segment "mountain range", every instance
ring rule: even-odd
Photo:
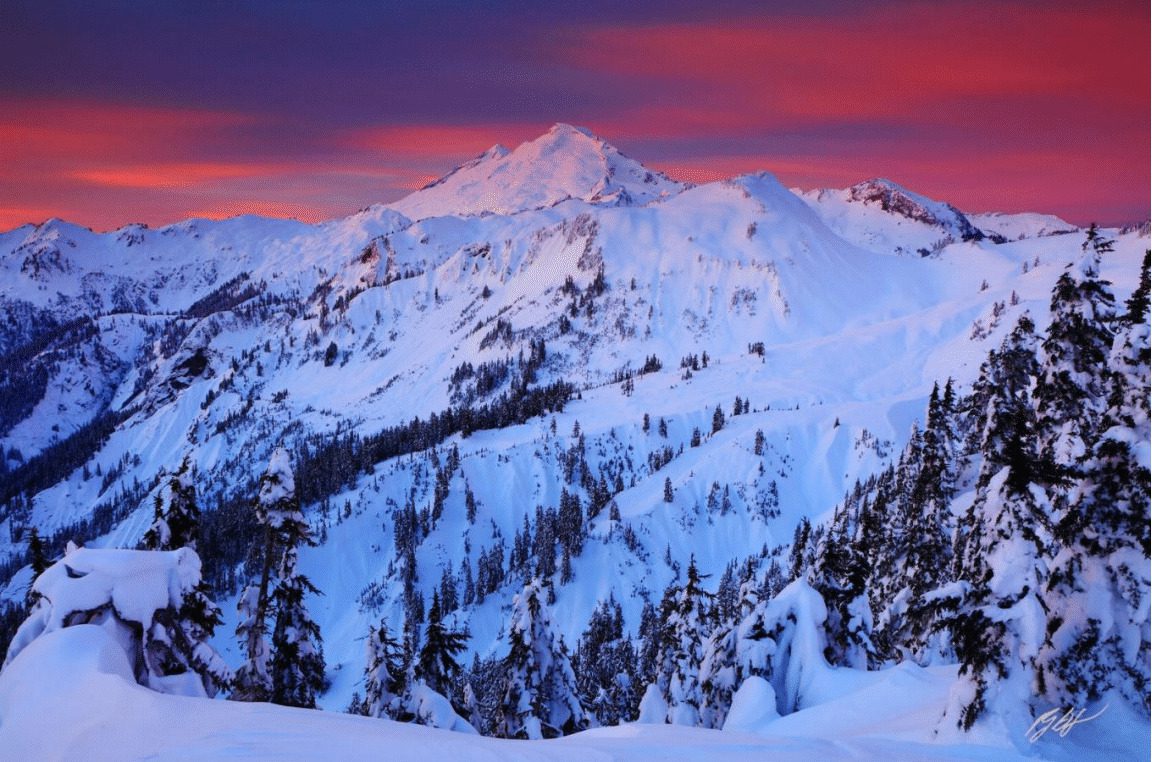
[[[716,596],[777,569],[776,597],[793,612],[835,603],[820,584],[822,550],[855,494],[858,502],[928,426],[930,403],[949,381],[959,397],[978,393],[992,354],[1004,350],[1026,318],[1039,338],[1052,334],[1054,289],[1069,271],[1106,282],[1117,304],[1137,293],[1149,229],[1089,230],[1043,214],[970,214],[880,178],[840,190],[792,191],[767,172],[694,186],[649,170],[582,128],[558,125],[512,152],[498,145],[402,200],[317,225],[266,218],[194,219],[155,229],[137,223],[101,234],[57,219],[0,233],[0,599],[7,607],[1,649],[23,619],[33,573],[29,538],[40,537],[49,560],[63,556],[69,540],[91,549],[140,547],[178,471],[190,474],[201,516],[198,550],[206,583],[224,616],[210,643],[234,669],[244,661],[236,603],[260,567],[257,494],[277,451],[291,454],[298,500],[316,545],[299,549],[299,567],[320,592],[308,607],[323,636],[326,670],[319,705],[341,711],[367,692],[365,642],[381,626],[418,644],[435,593],[444,620],[468,636],[460,661],[476,670],[508,658],[515,617],[533,584],[542,585],[554,633],[575,655],[597,610],[617,605],[623,632],[640,644],[648,615],[696,574]],[[852,679],[820,680],[774,683],[777,722],[852,701]],[[931,656],[874,659],[871,669],[925,669],[937,720],[951,711],[960,658],[946,648]],[[956,522],[992,483],[985,451],[968,461],[948,510]],[[987,719],[976,737],[989,748],[1024,753],[1023,728],[992,728]],[[1140,707],[1113,713],[1109,733],[1139,740]],[[1123,758],[1106,736],[1084,729],[1084,749]],[[849,657],[815,650],[820,670],[852,670]],[[1134,443],[1136,464],[1148,471],[1147,441]],[[644,685],[635,685],[631,711],[644,715]],[[1106,389],[1085,405],[1105,418]],[[1082,269],[1095,239],[1098,264]],[[1050,738],[1045,754],[1064,754]]]

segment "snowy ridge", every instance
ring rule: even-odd
[[[1018,240],[1030,237],[1076,233],[1080,230],[1077,227],[1054,215],[1031,213],[1006,214],[1002,213],[967,214],[969,220],[988,235],[998,235],[1008,240]]]

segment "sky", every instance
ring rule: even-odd
[[[585,126],[633,158],[678,179],[702,182],[765,169],[796,188],[843,187],[879,175],[968,211],[1047,211],[1076,223],[1120,224],[1149,218],[1149,4],[1144,0],[871,0],[587,0],[425,0],[357,2],[286,0],[0,0],[0,231],[57,216],[104,231],[135,221],[159,226],[192,216],[219,217],[250,213],[318,221],[401,198],[498,142],[513,148],[561,122]]]

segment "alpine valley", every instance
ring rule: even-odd
[[[793,191],[763,173],[693,187],[649,170],[582,128],[561,125],[512,151],[497,146],[407,198],[318,225],[252,216],[95,232],[57,219],[0,234],[0,654],[0,756],[13,759],[272,758],[765,759],[1147,759],[1149,754],[1149,226],[1087,230],[1043,214],[969,214],[879,178],[842,190]]]

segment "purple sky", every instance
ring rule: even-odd
[[[681,179],[704,181],[763,168],[800,187],[841,187],[881,175],[970,211],[1045,211],[1078,223],[1146,220],[1149,213],[1149,5],[1145,2],[991,0],[920,2],[675,0],[618,2],[333,2],[213,0],[178,2],[4,0],[0,8],[0,230],[57,216],[105,230],[133,221],[162,224],[193,215],[220,216],[249,212],[314,220],[344,215],[369,204],[396,199],[498,142],[514,147],[561,121],[587,126],[631,156]]]

